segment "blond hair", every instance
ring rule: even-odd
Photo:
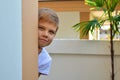
[[[39,13],[38,16],[38,20],[46,20],[46,21],[54,23],[58,26],[59,24],[59,19],[56,13],[54,13],[56,12],[51,9],[47,8],[40,8],[38,12]]]

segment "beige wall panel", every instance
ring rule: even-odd
[[[77,12],[71,12],[73,11],[69,12],[57,12],[57,13],[59,17],[60,22],[58,31],[56,35],[55,39],[79,39],[79,32],[77,32],[74,30],[73,30],[72,26],[80,21],[79,16],[80,18],[79,13],[80,12],[75,11]]]
[[[38,21],[37,23],[38,17],[38,1],[36,0],[23,0],[22,3],[22,32],[23,30],[22,35],[22,42],[23,40],[22,45],[22,80],[37,80],[38,78],[38,69],[37,65],[38,61],[37,62],[38,58],[37,60],[38,56],[38,50],[37,45],[38,47],[37,41],[38,43],[37,38],[37,34],[38,36],[37,29]]]

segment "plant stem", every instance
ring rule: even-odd
[[[107,0],[105,0],[106,5],[108,12],[108,16],[110,20],[110,46],[111,44],[110,48],[111,56],[110,54],[111,58],[111,71],[112,69],[111,75],[111,79],[114,80],[114,54],[113,41],[113,33],[112,28],[113,26],[112,21],[111,17],[112,19],[112,13],[108,6]]]
[[[110,24],[110,38],[111,50],[110,48],[111,52],[111,67],[112,71],[111,76],[112,80],[114,80],[114,56],[113,43],[112,30],[112,24]]]

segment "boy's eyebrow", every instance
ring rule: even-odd
[[[46,26],[40,25],[37,26],[40,27],[44,27]]]

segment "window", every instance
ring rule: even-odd
[[[93,35],[90,34],[91,38],[89,39],[94,40],[109,40],[110,38],[110,27],[109,22],[107,22],[100,28],[102,29],[96,29]],[[100,17],[103,13],[102,11],[93,11],[89,14],[92,14],[90,16],[91,18],[89,19],[91,19],[96,16],[96,17]],[[120,34],[116,34],[118,35],[115,35],[114,40],[120,40]],[[112,14],[115,15],[117,13],[115,12]],[[120,31],[120,24],[118,26]]]

